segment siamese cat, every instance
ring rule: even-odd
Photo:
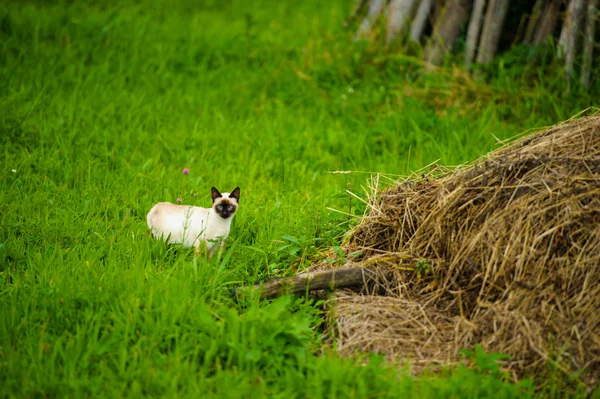
[[[155,238],[164,240],[169,244],[181,244],[187,248],[194,246],[196,256],[200,253],[201,248],[205,248],[210,259],[217,250],[221,251],[225,240],[229,234],[231,222],[239,206],[240,188],[236,187],[231,193],[221,193],[213,186],[211,190],[213,204],[211,208],[206,208],[184,205],[178,205],[166,202],[160,202],[153,206],[147,216],[147,223]]]

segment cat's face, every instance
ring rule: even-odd
[[[239,205],[240,190],[238,186],[230,193],[225,193],[221,194],[214,186],[211,190],[213,202],[212,206],[215,211],[218,215],[224,219],[226,219],[234,215]]]

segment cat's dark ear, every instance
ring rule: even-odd
[[[212,198],[213,202],[218,198],[222,197],[221,193],[214,187],[212,187],[211,190]]]
[[[238,203],[239,203],[240,192],[240,188],[238,187],[236,187],[229,195],[230,198],[235,198]]]

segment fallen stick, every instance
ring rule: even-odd
[[[233,293],[236,297],[241,295],[243,290],[260,290],[260,294],[261,298],[272,298],[287,294],[298,294],[327,289],[331,290],[347,288],[355,288],[362,287],[371,283],[376,283],[384,280],[389,281],[393,275],[391,271],[384,271],[379,267],[367,266],[369,267],[359,267],[353,266],[323,271],[304,273],[289,277],[280,278],[267,282],[258,283],[253,286],[235,289]]]

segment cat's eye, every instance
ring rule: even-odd
[[[229,211],[233,210],[233,206],[231,205],[229,205],[228,208]]]
[[[223,206],[222,205],[218,205],[217,208],[217,209],[222,210],[223,208]]]

